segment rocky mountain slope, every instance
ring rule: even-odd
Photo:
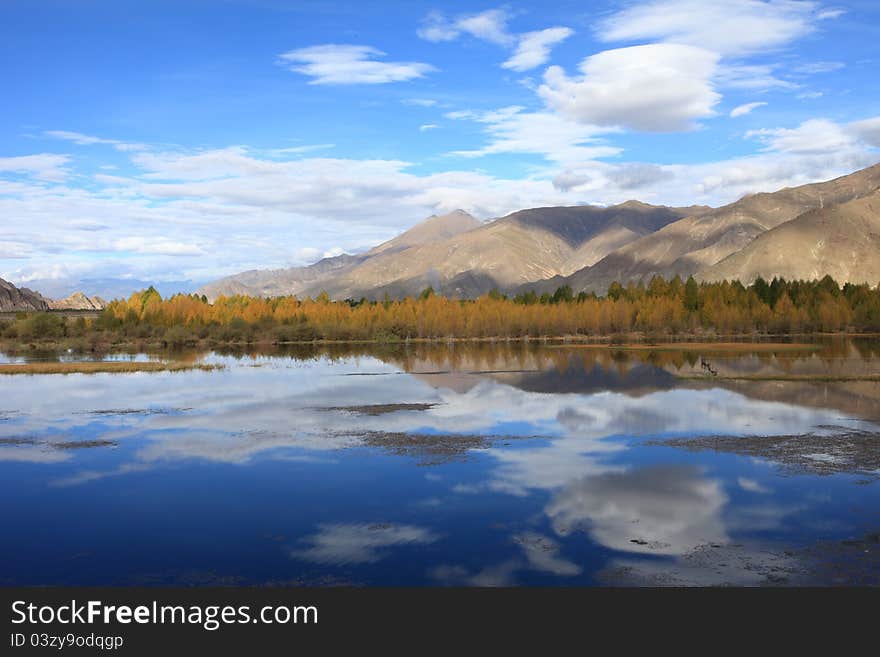
[[[830,181],[750,195],[720,208],[651,206],[634,200],[610,207],[587,206],[536,208],[517,212],[484,224],[462,211],[432,217],[365,253],[327,258],[309,266],[282,270],[244,272],[205,286],[199,292],[213,298],[220,294],[315,296],[324,290],[335,299],[415,295],[428,286],[447,296],[474,297],[496,288],[511,292],[528,289],[551,292],[561,285],[603,294],[612,282],[648,281],[652,276],[752,279],[756,276],[820,277],[828,273],[844,282],[864,275],[869,281],[880,261],[873,221],[876,217],[876,196],[880,183],[880,164]],[[860,271],[859,260],[869,263]]]
[[[394,238],[363,254],[355,255],[344,254],[339,256],[325,258],[311,265],[284,269],[266,270],[252,270],[230,276],[208,284],[197,290],[198,294],[205,294],[211,301],[221,294],[227,296],[237,294],[256,296],[302,295],[314,289],[321,290],[323,285],[352,269],[367,259],[380,254],[388,255],[416,246],[434,241],[441,241],[480,226],[479,220],[461,210],[440,216],[434,215]]]
[[[325,258],[311,265],[284,269],[258,270],[251,270],[220,279],[199,288],[197,294],[204,294],[212,301],[219,296],[245,295],[266,297],[288,295],[299,295],[310,284],[326,279],[351,268],[363,260],[363,256],[355,256],[344,254],[340,256]]]
[[[335,298],[358,297],[378,298],[387,293],[393,297],[416,294],[429,285],[442,294],[461,297],[473,297],[495,288],[509,289],[524,283],[576,271],[616,248],[699,209],[653,206],[632,201],[609,207],[584,206],[539,208],[520,211],[444,241],[425,244],[392,254],[369,258],[323,287]]]
[[[658,274],[665,277],[696,275],[744,248],[758,236],[811,210],[824,208],[870,195],[880,186],[880,164],[831,181],[784,189],[776,192],[749,195],[731,204],[681,219],[615,250],[594,264],[566,277],[540,283],[534,287],[542,291],[563,284],[571,285],[575,291],[583,290],[604,293],[612,282],[646,281]],[[838,257],[829,252],[827,257]]]
[[[54,310],[103,310],[107,304],[105,300],[97,296],[90,297],[81,292],[76,292],[64,299],[59,300],[49,301],[49,309]]]
[[[38,293],[26,288],[18,288],[12,284],[0,278],[0,312],[21,311],[30,311],[47,310],[50,302]]]
[[[758,236],[744,248],[699,273],[698,277],[705,280],[736,279],[751,284],[759,275],[769,280],[776,276],[788,279],[817,279],[829,274],[839,282],[869,283],[875,286],[880,280],[880,187],[873,194],[841,204],[809,211]]]

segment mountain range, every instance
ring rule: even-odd
[[[335,299],[414,295],[430,285],[439,293],[468,299],[492,290],[551,292],[561,285],[570,285],[574,291],[604,293],[612,282],[647,282],[652,277],[693,276],[701,280],[737,279],[748,284],[760,275],[765,278],[810,279],[830,274],[840,282],[880,282],[880,164],[830,181],[787,188],[775,192],[751,194],[723,207],[664,207],[633,201],[611,206],[544,207],[524,210],[484,223],[461,210],[428,219],[366,253],[326,258],[310,266],[276,270],[254,270],[221,279],[198,290],[210,298],[229,294],[315,296],[324,291]]]
[[[702,281],[739,280],[747,284],[758,278],[815,279],[828,274],[840,282],[880,283],[880,168],[879,164],[833,180],[749,195],[720,208],[654,206],[634,200],[611,206],[544,207],[522,210],[484,223],[461,210],[429,218],[367,252],[325,258],[311,265],[284,269],[246,271],[208,284],[197,290],[212,300],[221,295],[284,296],[316,296],[324,291],[334,299],[414,296],[430,285],[438,294],[469,299],[495,289],[510,293],[534,290],[540,294],[568,284],[573,290],[604,294],[611,282],[648,282],[655,274],[665,278],[693,276]],[[58,301],[0,279],[0,311],[39,310],[96,310],[106,306],[105,300],[78,292]]]

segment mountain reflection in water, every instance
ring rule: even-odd
[[[827,434],[828,440],[845,430],[876,431],[880,383],[856,378],[878,371],[873,344],[836,341],[813,348],[608,350],[577,346],[487,345],[298,348],[267,354],[189,354],[225,366],[222,370],[165,373],[0,377],[0,471],[5,500],[0,521],[15,529],[0,548],[0,581],[11,584],[255,583],[392,585],[717,584],[840,583],[841,569],[816,568],[824,553],[816,545],[844,545],[878,529],[879,486],[852,472],[786,474],[765,458],[666,446],[663,440],[695,437]],[[700,359],[709,359],[719,376],[702,375]],[[868,578],[877,576],[876,564],[864,563]]]

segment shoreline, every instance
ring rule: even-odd
[[[377,338],[359,339],[274,340],[270,339],[240,340],[195,340],[172,344],[166,341],[146,340],[105,341],[101,340],[85,341],[78,339],[22,342],[0,339],[0,353],[26,353],[36,351],[59,351],[71,348],[78,353],[107,353],[115,351],[137,350],[160,351],[172,349],[259,348],[307,346],[326,346],[373,345],[381,347],[404,347],[410,345],[499,344],[515,344],[558,347],[571,347],[625,350],[692,350],[710,347],[719,350],[815,350],[823,346],[816,340],[841,339],[879,339],[879,333],[820,333],[762,334],[758,335],[722,334],[711,336],[696,334],[683,334],[680,340],[670,336],[660,340],[645,337],[637,333],[623,335],[586,336],[582,335],[545,336],[433,337],[407,338],[396,340],[389,340]]]
[[[221,369],[221,366],[198,363],[165,362],[153,361],[135,362],[125,361],[73,361],[69,362],[48,362],[0,364],[0,376],[55,374],[87,374],[110,373],[161,372],[174,372],[198,370],[209,371]]]

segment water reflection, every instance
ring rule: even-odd
[[[684,554],[698,545],[723,542],[729,540],[720,514],[728,500],[719,481],[706,478],[698,467],[690,466],[668,465],[634,469],[626,472],[601,474],[573,481],[557,494],[547,506],[546,511],[556,532],[562,536],[577,530],[588,531],[593,539],[606,546],[619,551],[671,555]]]
[[[874,372],[875,352],[835,343],[818,350],[684,352],[492,345],[475,347],[308,351],[296,355],[190,355],[226,366],[219,371],[0,378],[0,493],[22,500],[21,507],[0,512],[0,521],[22,528],[0,549],[2,582],[53,582],[69,550],[95,555],[92,569],[62,571],[81,584],[135,581],[156,558],[129,552],[110,573],[102,562],[115,541],[101,528],[38,540],[42,533],[21,521],[22,514],[39,513],[70,523],[106,514],[120,536],[140,535],[145,549],[163,547],[168,572],[209,569],[242,582],[319,581],[330,576],[357,582],[469,585],[632,583],[773,583],[776,576],[795,582],[798,559],[788,547],[863,529],[880,503],[876,485],[854,486],[846,472],[829,477],[783,476],[759,459],[708,451],[692,452],[654,444],[665,439],[704,436],[792,435],[843,428],[872,430],[879,384],[871,381],[739,381],[692,377],[706,357],[720,373]],[[162,499],[173,496],[177,518],[169,525]]]

